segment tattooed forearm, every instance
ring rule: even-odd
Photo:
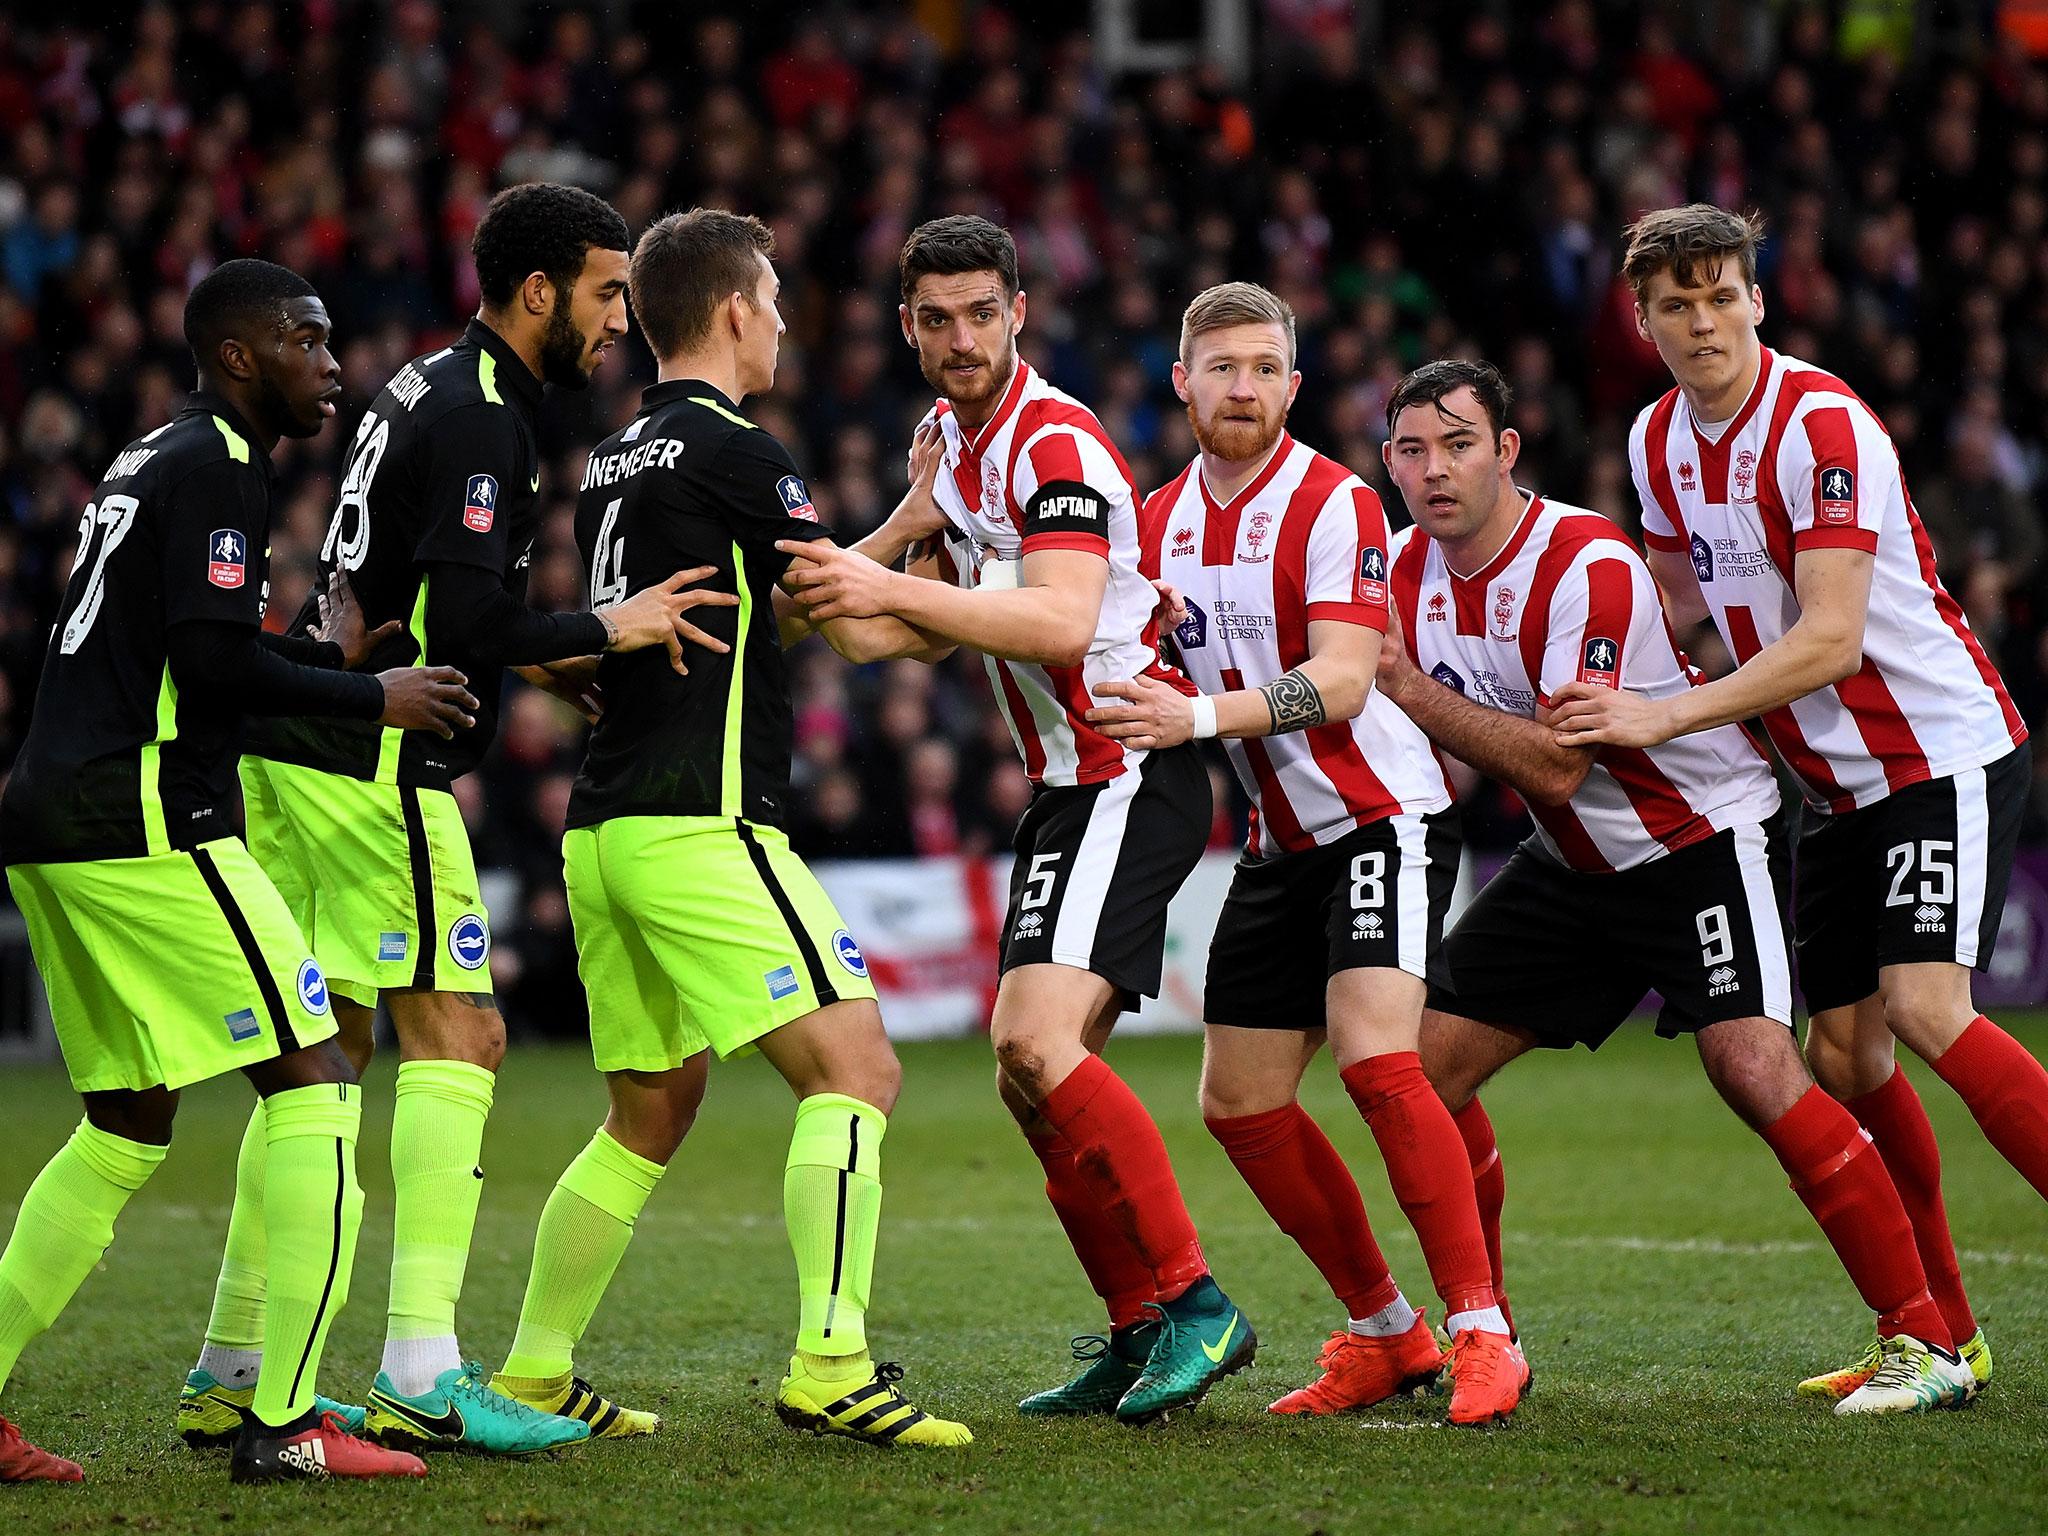
[[[1313,681],[1298,668],[1284,674],[1259,690],[1268,705],[1271,725],[1270,734],[1290,733],[1323,724],[1327,718],[1325,704]]]

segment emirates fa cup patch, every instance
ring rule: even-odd
[[[1375,546],[1369,546],[1361,550],[1356,588],[1357,602],[1373,606],[1385,606],[1388,599],[1386,579],[1386,558],[1383,550]]]
[[[1815,520],[1818,525],[1837,527],[1853,526],[1855,522],[1854,489],[1855,477],[1851,470],[1838,466],[1830,466],[1819,471]]]
[[[480,474],[471,477],[468,482],[462,521],[467,528],[478,533],[489,533],[494,525],[496,502],[498,498],[498,483],[492,475]]]
[[[207,577],[209,583],[224,589],[237,589],[245,585],[247,545],[246,537],[236,529],[219,529],[209,535]]]
[[[1591,684],[1611,688],[1618,687],[1619,648],[1611,638],[1596,636],[1587,638],[1578,680]]]
[[[815,523],[819,519],[804,482],[796,476],[785,476],[778,483],[777,491],[786,514],[790,517]]]

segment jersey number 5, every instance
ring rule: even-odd
[[[99,505],[88,504],[81,517],[79,554],[74,569],[85,566],[90,556],[90,570],[77,606],[65,624],[59,644],[60,654],[74,654],[83,645],[103,605],[107,560],[132,528],[139,503],[133,496],[109,495]]]
[[[348,574],[359,570],[366,559],[370,533],[366,500],[389,439],[389,421],[380,420],[375,411],[367,411],[358,428],[353,451],[338,498],[336,510],[321,551],[322,564],[332,563]]]

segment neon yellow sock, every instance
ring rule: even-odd
[[[238,1155],[233,1200],[221,1266],[205,1336],[206,1344],[225,1350],[260,1351],[263,1341],[268,1240],[264,1222],[265,1170],[268,1159],[267,1122],[263,1101],[259,1099],[248,1122]]]
[[[23,1197],[12,1234],[0,1259],[0,1386],[4,1386],[23,1348],[58,1317],[112,1241],[115,1218],[165,1158],[167,1149],[117,1137],[82,1120],[66,1143],[46,1165]]]
[[[785,1219],[798,1273],[800,1299],[799,1352],[826,1358],[863,1354],[866,1350],[865,1313],[868,1306],[881,1201],[880,1151],[887,1120],[879,1109],[857,1099],[835,1093],[808,1096],[799,1104],[785,1174]]]
[[[321,1084],[273,1093],[266,1101],[265,1225],[269,1238],[263,1368],[253,1404],[255,1417],[274,1428],[288,1424],[309,1410],[327,1331],[347,1299],[363,1202],[355,1171],[355,1155],[362,1093],[358,1085]]]
[[[630,1242],[637,1218],[665,1169],[662,1165],[636,1155],[601,1129],[564,1172],[546,1204],[537,1229],[530,1275],[515,1340],[503,1368],[507,1376],[545,1379],[571,1371],[574,1347],[583,1335]]]
[[[394,1188],[394,1228],[387,1340],[446,1339],[453,1355],[456,1305],[461,1291],[483,1184],[480,1161],[484,1128],[493,1099],[494,1074],[480,1066],[450,1059],[403,1062],[398,1071],[390,1153]]]

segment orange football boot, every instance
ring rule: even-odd
[[[83,1471],[77,1464],[40,1448],[27,1441],[12,1423],[0,1416],[0,1482],[59,1481],[83,1481]]]
[[[1371,1337],[1342,1329],[1332,1334],[1316,1360],[1324,1375],[1271,1404],[1268,1412],[1285,1415],[1328,1415],[1368,1408],[1393,1396],[1434,1382],[1443,1370],[1444,1355],[1421,1312],[1409,1331],[1395,1336]]]
[[[1449,1422],[1460,1425],[1489,1425],[1507,1422],[1534,1379],[1518,1343],[1506,1335],[1468,1328],[1455,1338],[1448,1359],[1453,1384],[1449,1413]]]

